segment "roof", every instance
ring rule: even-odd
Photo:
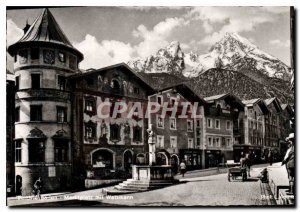
[[[273,103],[275,107],[278,112],[282,111],[282,109],[281,105],[279,101],[276,97],[272,97],[274,98],[265,99],[264,101],[267,106],[268,106]]]
[[[291,113],[289,114],[294,115],[294,111],[292,107],[290,106],[292,105],[286,104],[281,104],[281,107],[283,111],[286,110],[289,112],[287,113]]]
[[[267,114],[269,111],[267,107],[267,106],[263,100],[259,98],[254,98],[256,99],[245,100],[241,101],[246,105],[244,106],[251,107],[255,104],[257,104],[260,108],[263,113],[263,114]]]
[[[163,91],[170,89],[174,89],[178,92],[184,97],[188,100],[192,102],[199,102],[203,104],[206,104],[206,101],[195,93],[196,92],[187,85],[188,84],[183,83],[179,83],[179,84],[164,88],[165,89],[157,90],[160,91],[160,92]]]
[[[78,50],[73,47],[71,43],[62,30],[56,21],[54,17],[48,8],[44,8],[42,12],[35,20],[33,23],[21,38],[21,39],[14,44],[10,46],[9,45],[8,52],[12,55],[13,55],[16,48],[29,44],[35,43],[52,44],[63,46],[74,51],[77,55],[79,57],[80,61],[83,59],[83,55]]]
[[[219,94],[221,95],[217,95],[206,97],[204,99],[205,101],[212,102],[216,100],[222,99],[224,97],[228,95],[229,94]]]
[[[217,100],[219,100],[224,99],[227,103],[228,104],[232,105],[232,106],[237,108],[241,110],[244,110],[244,105],[240,99],[236,96],[232,94],[229,93],[223,94],[207,97],[203,99],[209,103],[213,103]]]
[[[259,98],[255,98],[257,99],[244,100],[241,102],[247,106],[251,106],[256,103],[261,99]]]
[[[86,72],[82,72],[73,74],[74,75],[69,76],[70,79],[76,79],[81,78],[87,76],[93,75],[94,74],[103,72],[116,68],[121,68],[125,71],[126,71],[135,76],[137,76],[135,77],[152,91],[150,92],[154,92],[155,90],[144,78],[144,77],[139,74],[131,69],[127,64],[123,63],[118,63],[120,64],[116,64],[98,69],[92,69],[94,68],[88,69],[87,68]]]

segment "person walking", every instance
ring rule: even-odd
[[[41,177],[40,177],[35,181],[34,186],[34,196],[38,198],[36,199],[41,199],[41,195],[42,183]]]
[[[273,162],[273,153],[271,149],[269,149],[268,156],[268,158],[270,166],[272,166]]]
[[[182,175],[183,178],[186,171],[186,165],[183,159],[182,161],[179,166],[180,166],[180,172]]]
[[[288,194],[294,195],[295,189],[294,183],[295,171],[294,153],[294,133],[291,133],[287,139],[286,139],[288,142],[288,148],[284,158],[282,162],[282,165],[286,165],[287,173],[288,173],[289,183],[290,188]]]

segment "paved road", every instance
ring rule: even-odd
[[[90,205],[97,206],[150,206],[217,206],[240,205],[271,205],[275,204],[268,185],[260,182],[257,177],[262,169],[261,167],[256,167],[251,170],[251,177],[248,181],[243,182],[239,179],[233,182],[228,182],[227,178],[227,174],[221,174],[212,176],[187,178],[181,179],[181,183],[176,185],[156,190],[119,196],[102,196],[102,189],[97,189],[68,194],[66,195],[59,195],[57,198],[44,200],[42,204],[39,200],[26,200],[25,204],[30,204],[27,206],[77,206],[82,205],[86,206]],[[14,201],[9,202],[13,205],[24,204],[24,200]],[[93,199],[86,199],[91,197]]]

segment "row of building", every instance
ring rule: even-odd
[[[189,169],[202,169],[216,166],[230,160],[240,160],[241,152],[252,153],[254,162],[260,162],[271,151],[280,159],[284,150],[284,140],[291,130],[290,120],[294,115],[293,109],[287,104],[281,104],[277,98],[242,100],[229,93],[204,98],[197,95],[188,85],[181,83],[165,88],[157,90],[150,85],[145,77],[135,72],[124,63],[95,70],[80,71],[78,65],[83,59],[83,55],[73,47],[60,28],[49,10],[45,9],[36,19],[33,24],[24,28],[24,35],[19,41],[8,48],[8,53],[14,57],[14,77],[8,74],[7,83],[7,180],[16,194],[26,195],[31,193],[33,184],[38,177],[42,177],[45,191],[61,190],[78,184],[88,176],[89,171],[93,170],[93,177],[101,179],[124,177],[130,170],[131,164],[148,164],[148,139],[147,130],[151,124],[155,135],[157,163],[176,167],[183,159]],[[155,112],[149,105],[156,106]],[[120,107],[126,104],[126,108]]]

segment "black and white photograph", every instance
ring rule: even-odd
[[[89,6],[54,6],[6,6],[6,38],[6,142],[6,206],[11,207],[197,207],[296,207],[295,151],[295,102],[296,80],[295,76],[296,10],[294,6]]]

